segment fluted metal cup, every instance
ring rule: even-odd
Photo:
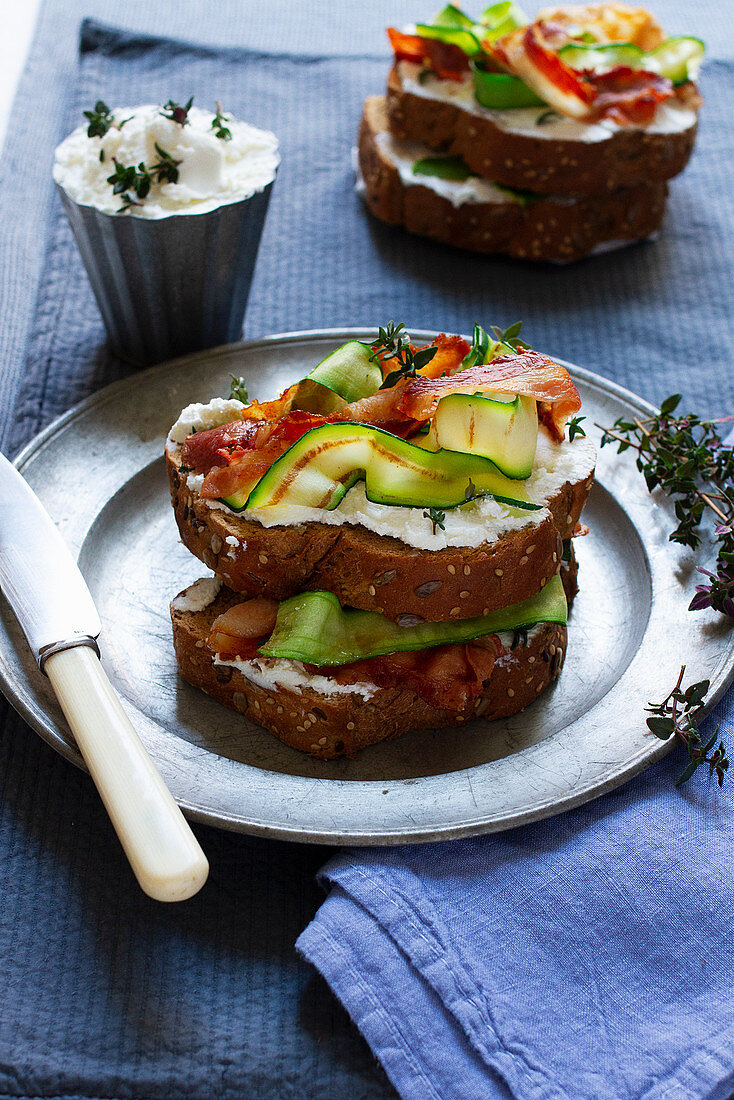
[[[110,214],[72,201],[61,186],[57,186],[106,327],[111,347],[118,355],[140,367],[238,339],[242,333],[244,315],[274,180],[251,197],[199,214],[176,214],[153,220],[127,214]]]

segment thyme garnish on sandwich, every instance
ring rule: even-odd
[[[428,364],[437,352],[438,348],[434,346],[422,348],[414,352],[410,344],[410,338],[402,322],[397,325],[391,320],[386,327],[379,327],[377,339],[370,345],[373,349],[372,361],[382,363],[394,359],[398,362],[398,368],[386,376],[380,388],[385,389],[392,387],[403,378],[414,377],[417,371]]]

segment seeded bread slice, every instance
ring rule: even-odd
[[[344,524],[339,526],[310,522],[292,526],[265,526],[209,504],[187,486],[187,475],[180,472],[180,451],[166,453],[174,511],[183,544],[232,589],[247,596],[265,596],[279,601],[304,590],[324,589],[335,593],[342,604],[380,613],[397,622],[404,615],[416,615],[431,622],[474,617],[516,603],[536,594],[559,569],[562,541],[572,537],[593,481],[593,470],[577,482],[565,482],[548,502],[551,515],[476,547],[460,546],[437,550],[419,550],[396,538],[377,534],[359,525]]]
[[[214,664],[215,655],[206,642],[214,619],[243,598],[224,586],[209,605],[197,610],[187,610],[194,585],[172,601],[171,612],[175,650],[180,674],[187,682],[266,729],[288,745],[321,759],[353,754],[371,744],[392,739],[409,730],[459,726],[479,716],[489,721],[513,715],[535,700],[560,673],[566,649],[566,627],[548,623],[530,633],[527,643],[515,646],[498,659],[481,695],[461,712],[433,708],[408,688],[375,689],[373,694],[342,691],[331,695],[304,684],[300,687],[264,686],[262,673],[255,675],[261,683],[255,683],[236,668]]]
[[[431,147],[462,157],[470,168],[479,175],[508,186],[547,194],[602,195],[621,187],[646,183],[662,183],[677,175],[685,168],[693,149],[696,133],[696,123],[684,130],[671,133],[651,133],[644,130],[620,129],[605,141],[553,140],[503,130],[488,116],[474,114],[457,103],[417,95],[404,90],[399,71],[396,65],[390,72],[387,87],[387,106],[390,132],[399,139],[422,142]]]
[[[524,205],[517,202],[462,202],[458,206],[416,177],[415,182],[405,183],[387,145],[379,143],[379,135],[388,132],[388,118],[385,98],[368,97],[360,126],[358,152],[366,205],[375,216],[390,225],[401,225],[412,233],[472,251],[543,261],[569,262],[581,259],[608,242],[639,240],[658,230],[664,216],[667,184],[637,184],[591,198],[577,198],[545,196]]]

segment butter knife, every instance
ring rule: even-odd
[[[40,669],[50,681],[82,755],[141,888],[158,901],[179,901],[192,896],[202,887],[209,873],[204,853],[134,729],[99,660],[97,638],[101,630],[100,619],[85,580],[59,532],[37,497],[14,466],[0,453],[0,587],[17,618]]]

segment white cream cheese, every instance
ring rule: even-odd
[[[235,668],[249,681],[259,687],[270,690],[280,688],[300,692],[306,689],[326,696],[341,695],[359,695],[365,700],[371,698],[378,690],[377,685],[369,682],[361,682],[341,685],[328,676],[309,673],[302,662],[261,657],[248,660],[223,660],[215,656],[214,661],[215,665]]]
[[[443,80],[429,73],[419,80],[418,76],[423,70],[421,66],[412,62],[399,61],[398,69],[404,91],[418,97],[452,103],[478,117],[488,119],[504,132],[528,136],[535,139],[597,143],[610,139],[621,127],[609,118],[596,123],[585,123],[560,115],[538,126],[538,119],[549,111],[548,106],[499,110],[486,108],[479,104],[474,96],[472,75],[468,74],[460,80]],[[691,128],[696,124],[697,113],[674,99],[658,104],[652,123],[643,128],[645,133],[658,134],[680,133]]]
[[[176,422],[169,432],[166,443],[166,450],[170,453],[176,452],[183,444],[188,436],[195,432],[204,431],[239,419],[245,406],[241,401],[234,399],[215,398],[206,404],[192,403],[182,410]]]
[[[417,549],[438,550],[450,547],[473,547],[494,541],[509,532],[542,522],[548,515],[546,504],[567,481],[573,483],[591,478],[596,464],[596,449],[590,439],[578,436],[573,442],[553,443],[541,427],[532,475],[524,483],[531,501],[543,507],[538,511],[529,511],[502,504],[488,497],[479,498],[457,508],[446,510],[444,529],[434,532],[423,508],[383,505],[367,501],[363,482],[358,482],[332,512],[317,508],[286,505],[245,511],[241,516],[265,526],[294,526],[310,522],[339,526],[345,523],[362,526],[378,534],[394,537]],[[237,417],[242,404],[216,398],[208,405],[190,405],[184,410],[169,434],[168,447],[174,454],[193,424],[198,429],[217,426]],[[187,488],[192,492],[199,493],[204,475],[191,473],[187,478]],[[212,508],[231,513],[225,504],[215,500],[205,502]]]
[[[431,155],[424,144],[413,142],[404,142],[396,140],[387,130],[376,134],[375,142],[378,148],[395,165],[404,186],[424,186],[450,201],[455,208],[468,203],[489,203],[496,204],[521,203],[522,199],[511,191],[482,178],[471,176],[464,181],[449,180],[434,176],[414,173],[413,168],[415,162]]]
[[[171,602],[174,610],[185,612],[200,612],[210,605],[216,598],[222,586],[222,582],[217,576],[198,580],[179,595]]]
[[[106,179],[114,172],[114,158],[123,166],[144,164],[149,168],[161,159],[155,143],[178,163],[178,182],[153,182],[149,193],[140,206],[132,206],[131,216],[156,219],[176,214],[205,213],[223,205],[242,200],[264,189],[274,178],[280,160],[277,138],[271,133],[228,118],[225,123],[231,134],[231,141],[218,138],[212,128],[213,114],[193,107],[188,111],[188,123],[182,126],[162,115],[160,105],[147,105],[134,108],[117,108],[112,113],[115,123],[102,137],[87,137],[87,125],[79,127],[57,147],[53,177],[72,200],[110,214],[117,213],[122,202]]]

